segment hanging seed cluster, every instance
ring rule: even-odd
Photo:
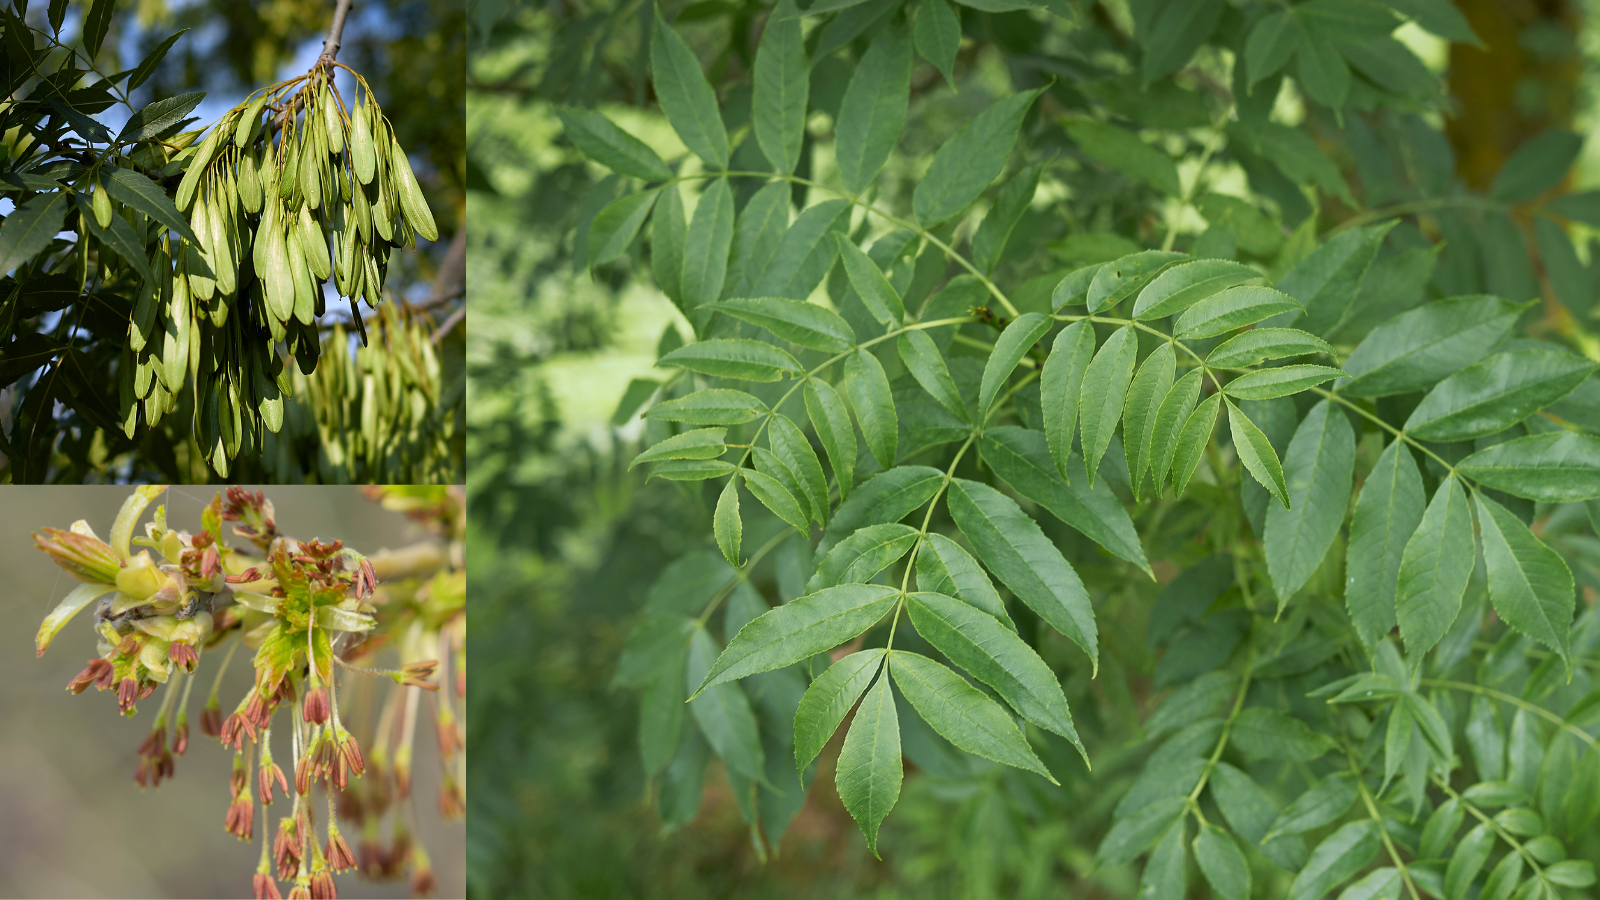
[[[124,431],[132,438],[141,408],[149,425],[174,412],[187,375],[195,384],[194,433],[209,462],[223,476],[239,453],[259,454],[266,434],[282,429],[285,400],[295,385],[278,345],[294,355],[302,374],[315,372],[322,350],[317,318],[325,312],[324,285],[330,278],[359,324],[358,298],[378,306],[392,248],[414,246],[416,236],[437,240],[437,228],[407,158],[364,79],[357,75],[359,103],[346,104],[334,84],[330,65],[304,76],[263,89],[224,115],[206,137],[167,167],[184,171],[175,198],[194,238],[169,233],[158,241],[149,268],[162,275],[145,283],[135,308],[122,368],[121,405]],[[103,228],[114,214],[104,190],[96,190],[92,206]]]
[[[451,443],[456,434],[454,410],[456,397],[445,396],[447,390],[441,361],[431,339],[431,324],[425,316],[403,313],[392,304],[381,307],[382,327],[353,354],[341,351],[351,343],[344,326],[336,325],[327,338],[329,345],[342,350],[326,354],[313,373],[290,372],[294,398],[284,429],[267,437],[262,462],[271,474],[281,478],[309,467],[296,463],[296,455],[305,454],[323,481],[333,483],[439,483],[454,478]]]

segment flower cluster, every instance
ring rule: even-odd
[[[167,527],[165,507],[158,506],[142,537],[132,537],[146,509],[165,488],[140,487],[127,499],[104,542],[81,520],[66,530],[40,529],[35,544],[82,583],[53,610],[38,630],[37,649],[41,656],[69,620],[93,603],[99,653],[67,686],[73,692],[115,690],[121,714],[129,715],[161,685],[167,687],[151,730],[140,747],[135,782],[151,788],[174,774],[174,759],[188,747],[187,701],[201,657],[223,652],[200,718],[201,731],[235,751],[224,828],[241,840],[251,840],[279,794],[290,802],[275,829],[263,827],[261,856],[254,878],[255,897],[280,897],[279,881],[290,882],[289,897],[336,897],[333,873],[358,868],[369,877],[397,878],[409,870],[413,890],[424,894],[433,884],[427,854],[411,842],[400,805],[409,796],[411,740],[422,691],[433,695],[445,771],[440,807],[446,817],[459,818],[463,810],[465,753],[448,694],[464,695],[464,573],[430,545],[366,557],[337,540],[296,540],[278,531],[274,506],[263,495],[232,487],[203,509],[201,531],[192,534]],[[223,675],[241,645],[252,653],[253,683],[225,717],[218,697]],[[457,662],[456,691],[440,693],[434,672],[450,652]],[[361,855],[354,854],[338,827],[339,816],[361,824]],[[272,735],[276,728],[293,752],[289,774],[274,760]],[[386,669],[366,665],[390,645],[399,650],[400,666]],[[387,678],[395,684],[381,701],[367,677]],[[222,532],[228,526],[251,547],[230,548]],[[421,520],[438,527],[438,497]],[[327,816],[318,823],[316,790],[325,794]],[[391,840],[381,841],[386,818]],[[361,728],[345,724],[353,712]],[[133,555],[130,544],[149,547]]]

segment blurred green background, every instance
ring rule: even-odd
[[[699,494],[625,470],[644,433],[640,419],[618,426],[612,417],[631,379],[665,376],[651,367],[664,331],[691,332],[670,302],[653,287],[641,253],[589,274],[581,263],[583,230],[607,197],[601,170],[561,137],[556,105],[595,107],[670,160],[684,151],[654,103],[640,43],[652,4],[635,2],[471,0],[467,85],[467,196],[473,324],[468,339],[471,641],[476,668],[470,702],[475,788],[469,798],[468,885],[474,896],[552,898],[1059,897],[1069,888],[1060,873],[1088,871],[1094,851],[1073,828],[1114,801],[1081,784],[1043,792],[1036,783],[1001,775],[998,790],[971,793],[909,769],[904,792],[880,839],[883,860],[873,859],[834,791],[831,765],[839,738],[825,752],[805,805],[770,862],[759,860],[719,767],[713,764],[699,816],[674,834],[661,833],[636,749],[637,698],[609,686],[628,630],[663,564],[690,549],[709,546],[711,508]],[[1458,4],[1488,47],[1451,47],[1417,30],[1415,45],[1446,84],[1453,108],[1444,119],[1461,181],[1482,190],[1517,145],[1552,125],[1593,136],[1597,123],[1600,3],[1577,0],[1462,0]],[[939,140],[997,96],[1044,72],[1070,81],[1075,68],[1071,17],[1036,28],[1024,13],[988,16],[968,10],[953,92],[937,76],[913,81],[911,119],[886,173],[884,195],[902,199]],[[1082,260],[1043,217],[1023,219],[1007,258],[1009,284]],[[712,1],[669,6],[693,26],[701,54],[728,38],[709,21],[730,18],[757,36],[766,4]],[[1139,674],[1140,696],[1097,698],[1127,718],[1096,725],[1132,745],[1139,735],[1136,715],[1149,707],[1150,680]],[[1600,142],[1590,139],[1572,181],[1574,189],[1600,184]],[[1128,3],[1058,3],[1098,22],[1126,18]],[[713,83],[750,65],[735,52],[713,53],[707,68]],[[1109,896],[1130,895],[1135,883],[1116,872],[1099,874]],[[1083,224],[1089,230],[1134,230],[1110,220]],[[1062,202],[1042,190],[1034,205]],[[1336,160],[1354,178],[1352,159]]]
[[[87,613],[69,623],[43,658],[34,659],[33,638],[40,621],[76,583],[32,544],[31,532],[44,526],[64,528],[84,518],[103,539],[130,489],[121,487],[9,487],[0,500],[0,577],[0,612],[10,624],[0,657],[0,814],[0,897],[249,897],[264,822],[257,815],[255,843],[240,842],[223,830],[232,753],[199,732],[198,715],[218,659],[202,660],[200,680],[190,701],[191,740],[187,754],[175,760],[175,778],[144,792],[133,781],[138,747],[152,725],[158,693],[132,719],[118,716],[114,695],[91,690],[75,697],[63,689],[94,652],[96,637]],[[419,525],[366,499],[358,488],[257,486],[275,503],[281,528],[298,538],[340,538],[366,553],[400,546],[428,537]],[[432,808],[439,781],[436,746],[424,721],[419,729],[414,767],[420,839],[430,854],[438,882],[437,897],[464,895],[464,828],[442,822]],[[169,524],[184,529],[198,528],[201,509],[215,494],[204,487],[173,487],[164,495]],[[372,883],[348,873],[337,878],[341,897],[408,897],[406,882]],[[250,686],[250,668],[235,659],[219,693],[225,713]],[[280,814],[287,809],[281,798],[272,808]]]

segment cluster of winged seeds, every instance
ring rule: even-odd
[[[437,240],[437,228],[406,155],[364,78],[328,59],[305,75],[261,89],[224,115],[196,146],[197,131],[173,137],[178,151],[162,171],[173,176],[182,171],[175,206],[189,215],[170,224],[177,235],[156,239],[129,329],[121,397],[122,428],[132,437],[142,409],[149,425],[176,409],[186,376],[194,378],[196,435],[212,466],[225,476],[231,458],[261,449],[264,431],[276,433],[283,425],[283,397],[292,396],[294,384],[275,347],[283,342],[306,374],[312,373],[322,352],[317,317],[325,313],[323,285],[331,277],[365,340],[357,298],[375,307],[380,301],[392,248],[414,246],[416,237]],[[93,193],[93,214],[102,229],[119,230],[110,195],[99,189]],[[335,68],[352,72],[358,86],[348,105],[334,83]]]

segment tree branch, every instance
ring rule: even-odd
[[[321,65],[330,64],[334,61],[341,46],[342,33],[348,12],[352,4],[352,0],[337,0],[336,7],[331,25],[323,45],[323,49],[316,64]]]

